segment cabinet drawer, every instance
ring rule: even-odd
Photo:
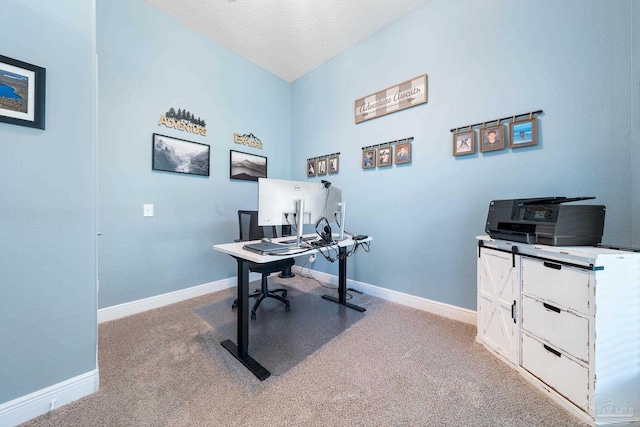
[[[588,368],[568,358],[565,353],[553,347],[546,345],[525,333],[522,333],[522,367],[551,387],[583,410],[587,411],[588,395]]]
[[[583,361],[588,362],[589,319],[581,317],[548,303],[523,296],[522,303],[522,328],[545,341]]]
[[[552,303],[552,304],[575,310],[586,315],[589,315],[589,294],[591,271],[564,265],[550,261],[544,261],[523,257],[522,262],[522,291],[527,294]]]

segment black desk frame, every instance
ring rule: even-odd
[[[249,355],[248,349],[249,343],[249,276],[248,261],[240,257],[234,257],[237,262],[237,276],[238,280],[237,289],[237,298],[238,302],[237,313],[237,344],[228,339],[220,344],[226,349],[248,369],[262,381],[266,379],[271,375],[269,371]],[[321,296],[324,299],[329,300],[364,313],[365,308],[346,302],[347,286],[346,288],[347,276],[347,249],[341,246],[339,249],[339,277],[338,298],[326,295]]]

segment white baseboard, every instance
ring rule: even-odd
[[[0,427],[11,427],[22,423],[93,393],[98,390],[99,384],[99,370],[94,370],[54,385],[0,405]]]
[[[369,295],[406,306],[414,308],[434,314],[473,325],[477,325],[477,315],[476,311],[411,295],[349,279],[347,281],[347,287],[353,287]],[[314,270],[312,270],[313,276],[322,282],[338,285],[338,278],[339,277]],[[298,266],[294,266],[293,271],[299,273],[302,269]]]
[[[172,292],[151,297],[104,308],[98,310],[98,323],[119,319],[128,316],[189,299],[236,286],[237,282],[237,277],[230,278],[204,284]],[[260,278],[259,274],[250,273],[250,280],[255,280]]]
[[[236,286],[237,282],[236,277],[230,278],[164,294],[105,308],[98,310],[98,323],[109,321],[161,307],[192,298]],[[476,325],[477,316],[476,311],[459,307],[452,305],[423,298],[349,279],[347,283],[347,287],[354,287],[369,295],[410,307],[466,323]],[[312,270],[314,277],[326,283],[337,285],[338,281],[337,276],[328,274],[314,270]],[[250,281],[259,280],[260,274],[251,273]],[[300,273],[300,266],[293,266],[291,270]]]

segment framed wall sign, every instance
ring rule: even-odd
[[[231,150],[230,151],[230,179],[254,181],[258,182],[258,178],[267,178],[267,157]]]
[[[355,122],[356,124],[391,113],[422,104],[427,102],[427,73],[366,96],[355,101],[354,110]]]
[[[205,144],[197,143],[154,133],[152,146],[153,150],[152,161],[152,170],[205,176],[209,176],[210,156],[210,146]]]
[[[41,129],[45,129],[45,95],[46,73],[45,68],[33,65],[0,55],[0,122],[13,124]]]

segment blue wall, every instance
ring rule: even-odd
[[[43,0],[4,0],[0,38],[1,54],[47,68],[47,129],[43,131],[0,123],[0,207],[0,404],[96,369],[96,212],[99,219],[100,307],[107,307],[235,276],[233,261],[211,250],[211,245],[236,238],[236,209],[256,207],[256,183],[229,180],[228,160],[230,148],[269,157],[269,177],[305,180],[305,158],[341,151],[341,173],[329,177],[349,202],[348,230],[375,236],[371,253],[350,258],[350,277],[359,281],[463,307],[475,309],[475,236],[482,233],[489,200],[500,198],[558,195],[593,195],[608,207],[605,241],[640,246],[638,80],[638,41],[636,1],[456,1],[435,0],[290,85],[172,20],[138,0],[98,1],[99,111],[95,113],[94,0],[51,2]],[[451,128],[541,108],[539,146],[456,158],[451,155]],[[211,177],[204,178],[151,171],[151,134],[156,132],[212,145]],[[357,125],[353,123],[353,100],[423,73],[429,73],[429,100],[426,104]],[[360,167],[361,147],[413,135],[413,164],[364,172]],[[208,136],[201,137],[157,126],[160,115],[171,107],[187,108],[207,121]],[[252,132],[266,143],[262,151],[233,144],[233,132]],[[143,218],[143,203],[154,203],[157,216]],[[319,269],[335,272],[337,266],[316,262]],[[96,150],[96,116],[99,146]]]
[[[234,150],[268,157],[268,177],[288,179],[290,127],[289,114],[290,88],[289,84],[195,32],[139,0],[98,1],[99,111],[99,226],[100,282],[99,307],[107,307],[235,276],[235,267],[232,258],[212,250],[212,245],[237,239],[237,209],[257,209],[257,182],[229,180],[229,151]],[[151,171],[151,145],[153,132],[211,145],[211,177],[202,177]],[[207,133],[205,137],[157,125],[160,118],[170,107],[187,109],[206,121]],[[264,149],[235,144],[232,135],[253,132],[264,143]],[[154,203],[155,217],[143,217],[144,203]]]
[[[96,232],[95,37],[93,1],[5,0],[2,4],[2,24],[0,28],[0,51],[2,55],[46,68],[46,131],[0,123],[0,292],[0,404],[96,369],[97,322],[96,281]]]
[[[291,179],[305,179],[305,158],[340,151],[341,173],[330,178],[348,201],[348,230],[374,236],[371,253],[354,257],[349,275],[359,281],[470,309],[476,309],[476,235],[483,234],[489,202],[493,199],[547,196],[597,196],[595,202],[608,206],[604,242],[631,244],[632,117],[631,2],[571,1],[465,1],[431,1],[379,33],[294,82],[292,88],[292,165]],[[540,109],[545,110],[539,121],[538,146],[459,157],[452,156],[452,128]],[[428,73],[428,103],[356,125],[353,116],[354,100],[424,73]],[[361,170],[361,147],[414,136],[412,165],[373,170]],[[331,272],[336,266],[319,266]]]

